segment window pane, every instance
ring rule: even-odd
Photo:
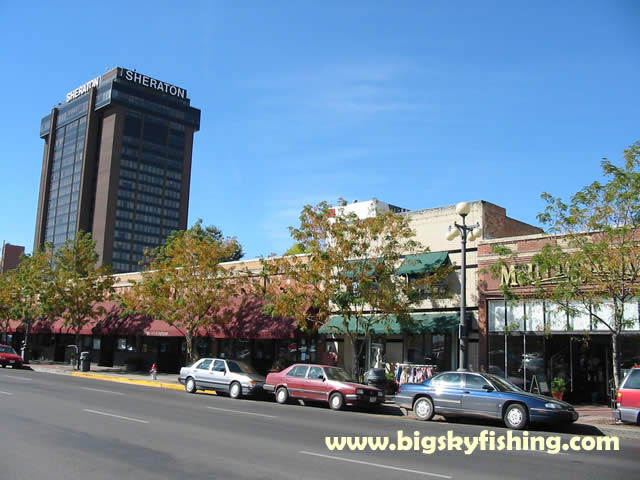
[[[501,300],[499,301],[489,301],[488,309],[489,325],[489,331],[491,332],[496,331],[500,332],[504,330],[505,318],[505,302]]]
[[[521,302],[507,302],[507,326],[509,331],[524,331],[524,304]]]
[[[575,302],[571,302],[571,307],[573,312],[570,316],[570,324],[572,325],[572,329],[576,331],[586,331],[590,330],[590,313],[583,304]]]
[[[566,311],[562,309],[560,305],[552,303],[545,304],[546,313],[546,317],[547,323],[552,331],[567,331],[567,318]]]
[[[526,322],[526,330],[529,331],[544,332],[544,320],[543,301],[529,301],[525,302]]]

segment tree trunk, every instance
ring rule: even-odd
[[[75,335],[76,355],[76,364],[75,366],[76,370],[80,370],[80,356],[81,350],[80,335],[79,330],[77,330]]]
[[[612,358],[613,374],[616,391],[619,387],[620,367],[619,361],[618,346],[618,333],[612,333],[611,339],[612,343]]]
[[[352,351],[353,355],[352,362],[352,371],[351,376],[355,382],[359,382],[360,381],[358,369],[359,359],[364,351],[367,343],[365,337],[360,347],[358,348],[356,347],[357,343],[357,337],[351,337],[350,335],[350,339],[352,346]]]
[[[192,358],[193,336],[191,332],[188,330],[185,334],[186,349],[185,351],[186,359],[185,357],[186,365],[190,365],[192,362]]]

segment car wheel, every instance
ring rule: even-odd
[[[414,403],[413,410],[418,420],[427,421],[432,419],[434,415],[434,408],[433,403],[430,398],[425,397],[421,397]]]
[[[195,393],[197,389],[196,384],[196,383],[193,377],[188,377],[185,382],[185,388],[186,392],[191,393]]]
[[[240,398],[242,394],[242,389],[241,385],[237,382],[233,382],[230,387],[229,394],[231,398],[236,399]]]
[[[344,404],[344,400],[343,396],[339,393],[335,392],[330,396],[329,400],[329,404],[331,409],[336,410],[340,410],[343,408]]]
[[[281,387],[277,389],[276,394],[276,401],[281,404],[285,404],[288,400],[289,396],[287,389],[285,387]]]
[[[527,410],[520,404],[511,404],[506,410],[504,416],[504,422],[507,427],[512,429],[519,430],[524,429],[528,421]]]

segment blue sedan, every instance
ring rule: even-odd
[[[445,372],[431,378],[420,384],[406,384],[401,386],[395,397],[396,405],[413,411],[418,420],[430,420],[436,413],[448,417],[467,416],[502,419],[508,428],[523,430],[530,422],[561,423],[575,422],[578,418],[578,414],[570,404],[541,395],[526,392],[503,378],[489,374],[470,372]]]

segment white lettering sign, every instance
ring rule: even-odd
[[[127,69],[122,69],[123,73],[123,77],[127,80],[164,93],[184,99],[186,98],[186,90],[164,82],[152,78]]]
[[[66,95],[66,101],[69,102],[85,94],[93,87],[98,87],[101,80],[101,76],[99,76],[89,81],[83,85],[73,90]]]

